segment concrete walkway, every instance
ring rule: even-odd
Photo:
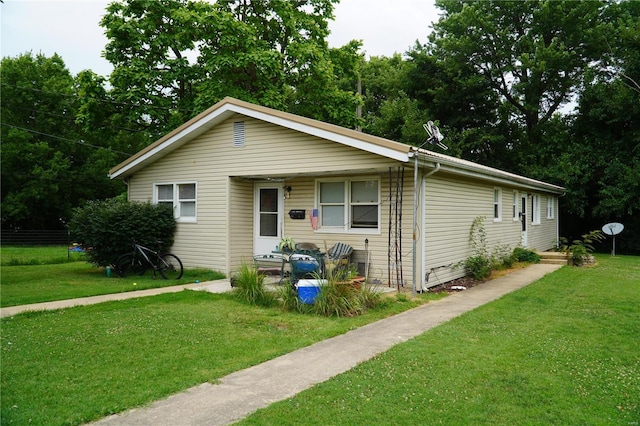
[[[560,268],[556,265],[537,264],[412,310],[356,329],[330,339],[325,340],[247,369],[236,372],[222,378],[218,384],[205,383],[144,407],[108,417],[93,424],[101,425],[225,425],[241,419],[258,409],[292,396],[314,385],[346,371],[399,343],[406,341],[442,323],[521,288]],[[212,291],[221,290],[223,286],[204,283],[201,288]]]
[[[186,289],[208,291],[214,293],[219,293],[231,291],[230,281],[226,280],[218,280],[194,284],[190,284],[175,286],[142,290],[112,294],[103,295],[56,301],[0,308],[0,318],[14,315],[28,311],[34,311],[53,310],[100,303],[110,301],[122,300],[149,296],[168,293],[173,293],[182,291]]]

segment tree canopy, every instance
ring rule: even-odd
[[[327,48],[328,20],[333,18],[333,0],[308,0],[293,2],[286,0],[266,1],[222,0],[215,3],[186,0],[167,0],[151,2],[144,0],[128,0],[109,4],[101,23],[109,40],[104,55],[114,66],[111,80],[115,99],[134,105],[129,111],[131,120],[147,127],[149,132],[159,136],[229,95],[244,100],[353,128],[357,123],[355,112],[359,100],[354,88],[346,89],[338,85],[336,73],[346,73],[332,59],[333,49]],[[344,55],[358,56],[349,44],[344,49]]]
[[[366,58],[355,40],[339,48],[329,48],[326,39],[336,0],[217,0],[123,0],[110,3],[101,22],[108,39],[104,55],[115,66],[111,76],[99,76],[88,70],[72,77],[58,55],[48,58],[30,53],[2,60],[2,227],[58,227],[83,200],[111,197],[123,189],[106,178],[107,169],[226,96],[233,97],[350,128],[362,127],[365,132],[419,146],[427,139],[421,124],[434,120],[445,134],[448,154],[567,187],[560,203],[562,235],[577,236],[615,220],[627,225],[621,248],[640,253],[640,1],[493,1],[435,0],[442,13],[425,43],[407,47],[405,54]]]

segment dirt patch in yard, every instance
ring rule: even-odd
[[[530,265],[529,263],[516,263],[512,268],[493,271],[488,279],[484,280],[477,280],[470,276],[460,278],[429,288],[429,292],[436,293],[446,292],[449,293],[456,293],[482,284],[492,280],[509,274]]]

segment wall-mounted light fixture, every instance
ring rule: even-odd
[[[290,193],[292,189],[292,187],[290,186],[285,186],[283,187],[284,191],[284,197],[285,199],[289,199],[290,197]]]

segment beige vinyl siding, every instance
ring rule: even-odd
[[[389,167],[397,168],[401,163],[369,152],[257,120],[238,115],[228,119],[133,175],[128,181],[130,200],[152,202],[154,183],[196,182],[197,188],[197,223],[179,223],[173,250],[182,260],[186,267],[206,267],[229,274],[238,269],[242,262],[250,262],[253,256],[254,220],[254,183],[269,180],[293,187],[289,198],[284,201],[284,232],[299,242],[313,242],[323,249],[339,241],[350,244],[357,250],[365,250],[365,239],[369,239],[370,261],[370,279],[388,284],[389,214]],[[417,234],[418,290],[424,280],[425,273],[432,268],[460,262],[470,255],[469,230],[475,216],[484,216],[489,249],[499,244],[514,247],[520,243],[520,223],[511,219],[512,194],[517,185],[502,187],[502,221],[493,223],[493,183],[461,178],[441,171],[426,179],[425,190],[420,194],[425,205],[424,220],[420,219]],[[316,207],[316,180],[327,177],[350,178],[355,176],[380,178],[380,233],[361,232],[333,233],[311,230],[310,210]],[[402,214],[402,264],[405,287],[412,288],[413,171],[409,163],[405,169]],[[556,203],[555,220],[546,219],[546,194],[541,193],[541,225],[529,225],[529,246],[544,250],[555,237],[558,214]],[[450,266],[431,275],[428,285],[442,283],[463,275],[464,269]],[[245,121],[245,142],[243,147],[233,147],[233,125],[234,121]],[[293,209],[302,209],[307,212],[304,220],[292,220],[287,213]],[[530,196],[527,216],[530,223]]]
[[[384,284],[388,284],[388,258],[389,236],[388,232],[389,220],[389,178],[388,171],[383,173],[359,175],[363,177],[380,179],[381,215],[380,232],[372,233],[360,233],[352,231],[347,233],[315,231],[311,228],[310,215],[315,205],[315,193],[316,177],[306,177],[286,180],[286,184],[292,186],[291,197],[285,200],[285,212],[284,227],[286,236],[290,236],[297,242],[307,242],[314,243],[323,251],[330,248],[337,242],[343,242],[352,246],[356,250],[365,250],[365,238],[370,242],[368,246],[370,255],[369,264],[370,278]],[[413,182],[412,169],[406,168],[404,172],[404,193],[402,209],[402,260],[403,278],[406,286],[411,286],[412,274],[412,232]],[[287,213],[292,209],[305,209],[305,220],[291,219]],[[346,179],[355,176],[351,174],[339,175]],[[396,167],[392,170],[396,173]]]
[[[238,270],[242,263],[251,263],[253,252],[253,238],[254,222],[253,207],[254,192],[253,181],[245,180],[240,181],[236,180],[230,180],[230,200],[229,221],[230,225],[227,238],[228,238],[230,250],[230,271]]]
[[[426,259],[425,266],[425,274],[434,268],[434,272],[430,274],[426,287],[440,284],[465,275],[464,268],[455,266],[473,254],[469,240],[470,229],[475,218],[481,216],[485,218],[483,222],[489,252],[499,245],[508,245],[512,249],[519,244],[521,236],[519,222],[511,221],[512,188],[502,187],[502,221],[493,222],[494,193],[495,185],[476,181],[461,179],[439,172],[426,180],[424,200],[426,208],[424,227],[426,234],[424,245]]]
[[[190,181],[197,183],[197,223],[179,223],[173,249],[187,267],[207,267],[228,273],[237,269],[241,262],[251,260],[253,253],[253,182],[265,178],[285,179],[292,176],[311,173],[324,176],[341,172],[347,174],[380,173],[374,170],[385,170],[397,163],[383,157],[263,122],[239,116],[229,119],[175,151],[169,154],[132,176],[129,182],[129,198],[134,201],[153,201],[153,183]],[[298,186],[295,179],[286,182],[293,187],[291,198],[285,202],[285,228],[288,236],[290,225],[293,231],[306,229],[300,238],[306,237],[306,233],[311,230],[307,213],[306,227],[290,219],[286,213],[293,208],[313,209],[314,205],[314,178],[300,178],[308,187]],[[326,238],[328,246],[337,240],[353,243],[354,247],[364,248],[364,237],[323,234],[322,238],[315,237],[322,247]],[[245,147],[233,148],[233,121],[245,121]]]
[[[547,194],[539,193],[533,193],[539,195],[540,205],[540,220],[539,224],[531,224],[531,213],[528,213],[528,248],[543,251],[549,250],[553,248],[557,239],[557,220],[558,216],[557,207],[557,197],[554,197],[554,199],[556,210],[553,219],[547,219]],[[528,205],[531,212],[531,195],[528,198]]]

